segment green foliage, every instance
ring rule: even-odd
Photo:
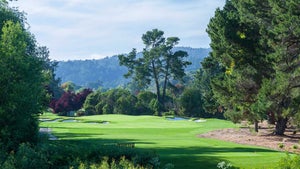
[[[282,158],[278,163],[276,167],[273,168],[280,169],[298,169],[300,165],[300,155],[293,155],[287,154],[286,157]]]
[[[98,91],[93,92],[87,96],[87,97],[83,105],[83,109],[85,110],[85,114],[87,115],[104,114],[102,113],[102,109],[103,105],[100,104],[101,96],[102,93],[101,90],[96,90]]]
[[[213,113],[218,113],[218,107],[220,106],[215,97],[214,96],[211,85],[211,79],[215,78],[216,76],[222,72],[222,68],[217,62],[217,61],[210,57],[206,57],[201,63],[203,67],[199,69],[194,76],[195,80],[194,84],[195,88],[199,89],[202,95],[203,107],[203,108],[206,112]]]
[[[228,169],[233,167],[231,163],[229,162],[221,161],[223,162],[219,162],[217,165],[217,168],[224,169]]]
[[[71,143],[60,144],[58,143],[42,143],[44,144],[33,147],[28,144],[21,144],[17,150],[9,154],[3,153],[6,155],[0,159],[0,168],[7,169],[25,169],[62,168],[94,168],[107,169],[111,167],[120,168],[131,168],[135,169],[144,168],[157,168],[159,165],[159,163],[153,163],[153,161],[158,159],[154,153],[150,153],[145,151],[140,151],[133,149],[125,148],[114,146],[87,146],[83,144],[75,145]]]
[[[207,31],[212,41],[211,45],[212,50],[210,57],[204,61],[205,74],[207,72],[213,93],[213,97],[229,112],[227,117],[232,117],[234,121],[237,121],[239,117],[248,119],[253,122],[261,119],[260,112],[257,112],[252,109],[251,105],[255,103],[258,92],[262,82],[262,80],[270,70],[266,63],[267,62],[266,55],[260,52],[264,47],[259,43],[260,37],[258,26],[256,22],[246,23],[242,22],[240,16],[241,15],[235,1],[227,1],[223,10],[218,9],[215,13],[215,17],[210,20]]]
[[[15,23],[11,21],[8,21],[3,24],[0,42],[0,69],[1,73],[0,80],[0,88],[1,92],[0,101],[0,133],[1,131],[0,139],[8,149],[15,149],[19,143],[26,142],[36,142],[37,138],[38,123],[36,117],[38,113],[42,112],[44,104],[45,96],[43,85],[45,81],[44,77],[42,73],[43,69],[43,62],[35,53],[36,50],[35,41],[31,34],[25,30],[20,23]]]
[[[66,82],[61,85],[61,87],[65,92],[75,92],[77,89],[76,85],[72,82],[70,81]]]
[[[154,100],[155,100],[156,96],[155,94],[149,91],[144,91],[140,92],[137,96],[138,102],[137,100],[136,107],[138,112],[140,112],[139,114],[149,115],[153,115],[155,111],[158,111],[155,109],[151,108],[151,101]]]
[[[152,99],[149,104],[149,108],[150,108],[153,113],[154,111],[154,115],[159,115],[160,108],[161,106],[157,99]]]
[[[205,117],[205,112],[203,109],[202,103],[203,103],[201,94],[199,90],[195,89],[188,88],[187,90],[186,88],[180,98],[180,104],[182,113],[186,116],[193,117]]]
[[[299,2],[295,0],[280,2],[282,1],[265,1],[247,0],[243,1],[234,0],[227,1],[223,9],[217,9],[214,16],[210,21],[207,31],[212,41],[211,45],[212,51],[208,60],[204,65],[210,65],[211,61],[216,61],[219,66],[223,67],[217,76],[211,76],[210,81],[214,97],[220,105],[224,106],[226,110],[231,112],[240,113],[240,117],[255,122],[266,118],[270,111],[275,114],[276,126],[276,134],[281,135],[284,133],[287,119],[296,115],[299,109],[299,104],[296,104],[300,94],[299,88],[300,84],[299,77],[299,43],[294,40],[299,39],[300,35],[298,26],[300,22],[296,8],[299,9]],[[213,66],[207,70],[215,69],[217,67]]]
[[[127,94],[129,95],[119,97],[116,102],[115,113],[118,114],[123,114],[134,115],[136,112],[136,107],[135,107],[137,102],[137,98],[129,93]]]
[[[133,95],[127,90],[118,88],[120,89],[112,89],[105,92],[101,92],[100,90],[96,91],[88,96],[84,104],[83,108],[85,111],[86,115],[103,114],[121,114],[136,115],[149,113],[149,110],[148,105],[145,104],[148,98],[147,94],[144,95],[146,96],[139,96],[139,99]]]
[[[285,147],[285,144],[283,143],[279,143],[278,146],[281,150],[282,149]]]
[[[150,86],[151,82],[155,85],[157,100],[161,106],[159,108],[158,115],[161,115],[161,112],[165,105],[166,93],[167,85],[171,78],[180,80],[185,76],[184,68],[192,63],[184,60],[187,56],[187,52],[178,50],[180,51],[172,52],[173,47],[179,43],[179,38],[175,37],[170,37],[166,39],[162,30],[155,29],[148,31],[142,35],[142,39],[146,47],[143,50],[143,56],[138,59],[136,49],[133,49],[127,56],[123,55],[119,55],[120,65],[126,66],[129,72],[124,75],[127,78],[132,76],[133,80],[137,82],[139,86],[144,87]]]
[[[48,162],[45,154],[44,154],[36,148],[33,147],[28,144],[21,144],[16,152],[12,152],[9,154],[7,156],[5,160],[5,161],[0,162],[0,168],[7,169],[26,169],[30,168],[35,169],[39,168],[43,169],[47,169],[49,164],[49,162]]]

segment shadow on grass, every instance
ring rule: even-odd
[[[148,149],[139,147],[138,144],[155,144],[151,142],[145,142],[133,139],[103,139],[99,138],[93,139],[64,140],[53,141],[53,143],[63,148],[64,146],[81,148],[86,147],[83,149],[99,149],[100,146],[106,152],[100,152],[104,154],[117,152],[120,153],[129,151],[150,152],[157,154],[160,158],[162,166],[168,163],[175,164],[175,169],[190,168],[217,168],[218,163],[223,161],[228,162],[226,153],[230,153],[231,155],[235,153],[247,153],[251,154],[262,152],[277,152],[275,151],[261,148],[243,147],[206,147],[202,146],[196,147],[177,148],[169,147],[160,147]],[[118,147],[122,150],[120,152],[115,150],[116,146],[115,142],[116,143],[136,143],[136,148],[124,147]],[[237,154],[232,156],[238,156]]]
[[[265,149],[260,148],[242,147],[204,147],[199,146],[199,147],[176,148],[155,148],[156,153],[159,154],[160,158],[161,159],[163,163],[171,163],[175,165],[175,168],[181,169],[182,168],[217,168],[218,163],[223,162],[221,161],[229,162],[225,159],[226,155],[227,154],[219,154],[222,153],[249,153],[249,155],[261,152],[276,152],[276,151]]]
[[[254,147],[239,147],[238,145],[234,147],[225,147],[209,145],[207,146],[176,147],[154,147],[150,149],[142,148],[137,145],[142,144],[157,144],[153,142],[149,142],[141,140],[133,139],[117,139],[93,138],[94,137],[102,134],[96,133],[98,134],[93,135],[93,133],[55,133],[55,137],[56,136],[62,140],[50,141],[57,145],[62,147],[66,146],[77,147],[77,148],[84,147],[88,149],[96,149],[99,147],[103,147],[106,152],[102,152],[103,154],[108,153],[115,153],[109,150],[116,148],[117,143],[135,143],[135,148],[133,149],[129,147],[118,147],[122,149],[121,153],[128,151],[137,150],[143,152],[152,151],[159,156],[163,166],[168,163],[174,164],[176,169],[193,168],[217,168],[217,164],[223,161],[226,161],[228,154],[225,153],[230,153],[229,157],[230,156],[236,156],[238,158],[238,153],[249,153],[249,155],[256,153],[267,153],[278,152],[276,151],[262,148]],[[236,153],[236,155],[233,154]]]

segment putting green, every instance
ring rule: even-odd
[[[226,128],[237,128],[237,126],[229,121],[214,119],[206,119],[206,121],[197,122],[186,120],[169,120],[163,117],[149,116],[106,115],[88,116],[72,118],[61,117],[47,113],[40,117],[47,120],[40,123],[40,127],[47,127],[52,129],[53,134],[61,140],[84,141],[91,142],[91,144],[103,144],[121,142],[131,142],[135,143],[135,148],[142,149],[152,150],[158,153],[163,164],[170,163],[174,164],[176,168],[180,169],[187,168],[191,169],[196,168],[217,168],[217,164],[222,161],[229,161],[234,167],[245,168],[269,168],[281,158],[285,156],[285,153],[275,151],[259,147],[243,145],[212,139],[200,138],[196,135],[214,130]],[[62,121],[67,119],[71,119],[67,122]]]

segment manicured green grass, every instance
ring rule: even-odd
[[[180,169],[185,168],[216,168],[218,162],[224,161],[228,161],[236,167],[243,168],[269,168],[277,162],[281,157],[285,156],[285,153],[273,151],[263,148],[243,145],[222,141],[197,137],[198,134],[224,128],[236,128],[238,127],[229,121],[214,119],[209,119],[205,122],[201,122],[197,123],[193,121],[183,120],[185,121],[172,121],[168,120],[163,117],[147,116],[106,115],[100,115],[96,116],[92,116],[76,117],[77,122],[41,122],[40,126],[52,128],[53,134],[61,140],[70,140],[76,142],[84,142],[85,144],[98,145],[122,142],[134,142],[137,149],[153,150],[158,153],[163,164],[170,163],[174,164],[176,168]],[[48,113],[41,116],[41,118],[50,119],[56,119],[58,118],[67,119],[71,118],[56,116]]]

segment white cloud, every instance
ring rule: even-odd
[[[48,46],[51,53],[51,58],[58,60],[80,59],[84,59],[93,57],[98,58],[113,54],[128,52],[133,48],[142,49],[143,45],[141,38],[142,34],[149,30],[156,28],[163,30],[166,36],[178,36],[181,40],[180,45],[195,47],[207,47],[209,42],[208,38],[205,31],[207,23],[217,7],[222,7],[226,0],[187,0],[185,1],[175,0],[82,0],[22,0],[11,3],[28,13],[28,21],[31,26],[31,31],[35,34],[37,39],[40,44]]]

